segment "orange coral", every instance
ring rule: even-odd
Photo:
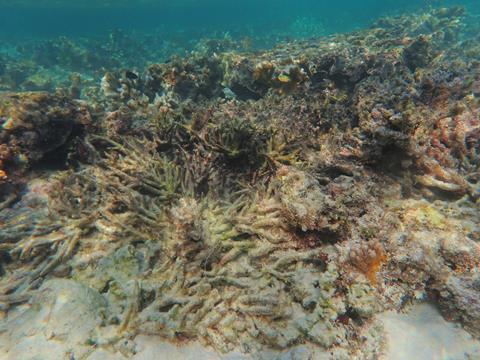
[[[4,180],[8,178],[6,171],[3,170],[3,162],[0,158],[0,180]]]
[[[366,243],[363,243],[352,249],[350,253],[350,259],[352,264],[365,275],[372,285],[377,285],[377,274],[387,259],[387,255],[383,246],[379,241],[371,241]]]

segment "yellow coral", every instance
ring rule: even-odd
[[[413,207],[406,210],[404,218],[407,222],[411,222],[415,223],[419,225],[427,226],[429,228],[444,229],[448,226],[445,216],[436,209],[431,205],[426,202],[422,202],[420,203],[416,203]]]
[[[286,83],[286,84],[291,82],[291,78],[288,75],[282,74],[278,76],[278,80],[282,83]]]
[[[14,127],[14,121],[12,117],[10,117],[3,123],[2,128],[5,130],[12,130]]]

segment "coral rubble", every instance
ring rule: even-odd
[[[376,314],[427,299],[438,303],[450,320],[460,321],[474,336],[480,334],[479,243],[480,59],[468,31],[459,25],[466,14],[459,8],[433,10],[425,14],[383,19],[369,29],[353,33],[287,43],[268,51],[252,53],[228,49],[212,52],[208,44],[188,56],[138,70],[108,71],[97,86],[82,93],[82,100],[72,100],[71,92],[8,93],[0,95],[0,254],[1,262],[0,305],[9,326],[9,313],[50,284],[65,286],[57,277],[73,283],[71,291],[92,291],[105,308],[102,320],[90,334],[90,344],[133,354],[121,341],[142,334],[158,335],[173,341],[198,340],[220,352],[256,353],[264,349],[284,349],[307,343],[325,349],[332,359],[377,358],[383,353],[382,328]],[[60,168],[43,167],[53,151],[67,163]],[[79,53],[71,44],[64,43],[54,51]],[[80,61],[74,55],[64,61]]]

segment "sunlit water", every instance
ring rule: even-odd
[[[7,38],[21,36],[26,37],[49,36],[101,35],[106,31],[119,28],[151,31],[160,29],[167,34],[185,31],[196,33],[208,32],[212,34],[241,32],[245,34],[281,31],[291,29],[291,36],[306,35],[299,23],[304,22],[303,29],[310,27],[314,35],[314,25],[328,33],[346,31],[367,25],[379,17],[434,7],[454,5],[464,5],[472,12],[478,11],[478,1],[474,0],[365,0],[361,1],[293,0],[267,0],[261,1],[249,0],[237,1],[197,0],[169,1],[163,0],[125,1],[71,1],[49,0],[40,1],[14,0],[0,1],[0,36]]]
[[[120,51],[114,54],[98,53],[103,59],[114,58],[124,66],[144,67],[147,62],[162,62],[176,54],[183,56],[186,52],[195,48],[201,39],[212,38],[227,38],[244,41],[245,49],[269,48],[285,40],[310,38],[360,29],[370,26],[380,17],[414,12],[440,6],[461,5],[467,8],[472,20],[478,19],[476,14],[480,11],[476,0],[414,0],[408,1],[384,0],[346,1],[308,0],[223,1],[217,0],[196,0],[168,1],[164,0],[122,1],[75,1],[45,0],[41,1],[19,0],[0,0],[0,53],[18,60],[32,60],[37,65],[49,67],[57,64],[63,68],[62,59],[43,61],[38,56],[39,46],[47,56],[49,50],[40,41],[52,41],[52,46],[58,46],[55,42],[61,37],[79,46],[90,50],[114,43],[113,47]],[[103,66],[110,69],[108,61]]]

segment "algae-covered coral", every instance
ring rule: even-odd
[[[109,71],[98,86],[84,93],[82,100],[72,100],[68,92],[4,94],[0,99],[0,197],[0,245],[2,269],[0,305],[8,323],[10,312],[40,290],[44,280],[70,278],[106,300],[101,322],[92,333],[88,343],[133,355],[135,348],[126,349],[124,340],[148,333],[178,342],[197,339],[222,353],[237,350],[253,355],[266,348],[279,350],[306,343],[322,348],[332,359],[378,358],[383,350],[382,328],[375,315],[387,309],[399,309],[415,301],[430,299],[438,303],[451,319],[460,321],[475,336],[480,332],[480,312],[478,303],[479,211],[480,61],[476,35],[461,26],[464,10],[452,7],[414,16],[383,19],[367,30],[306,41],[291,42],[257,54],[227,49],[213,55],[208,47],[167,63],[150,65],[144,70]],[[61,157],[62,166],[50,166]]]

